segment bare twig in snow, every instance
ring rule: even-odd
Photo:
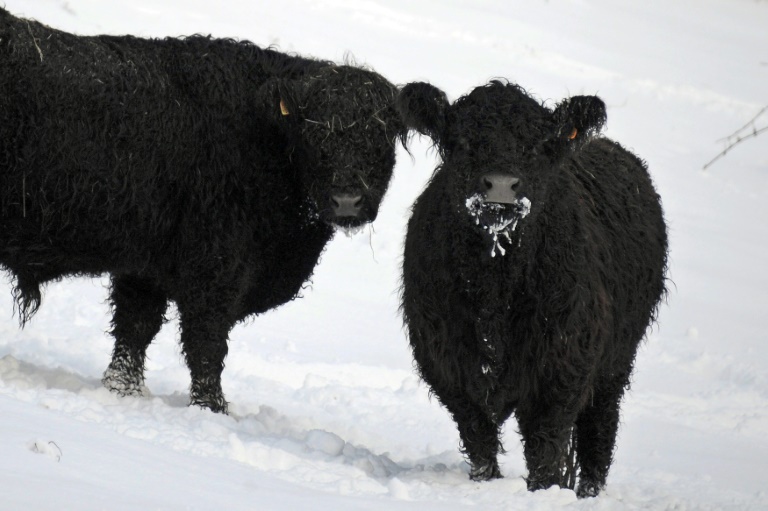
[[[768,131],[768,126],[765,126],[758,128],[756,124],[757,119],[763,114],[768,111],[768,105],[759,111],[753,118],[742,127],[729,136],[719,140],[725,142],[727,145],[724,150],[703,166],[703,170],[705,170],[718,160],[726,155],[734,147],[745,140],[756,137],[761,133]]]

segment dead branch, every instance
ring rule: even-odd
[[[703,170],[705,170],[718,160],[723,157],[732,149],[737,145],[745,140],[756,137],[761,133],[768,131],[768,126],[765,126],[758,128],[756,122],[759,117],[768,110],[768,105],[759,111],[755,116],[742,127],[727,137],[719,140],[727,144],[724,150],[703,166]]]

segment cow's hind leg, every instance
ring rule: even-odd
[[[580,475],[577,490],[577,496],[581,498],[597,496],[604,487],[609,469],[611,465],[620,416],[620,403],[625,387],[625,378],[613,378],[609,380],[603,380],[596,385],[593,399],[580,414],[576,422],[576,441],[577,463],[580,468]]]
[[[112,328],[111,333],[116,340],[110,364],[104,374],[102,381],[106,388],[121,395],[142,395],[144,386],[144,367],[147,348],[160,329],[165,319],[165,313],[167,306],[167,297],[148,280],[131,276],[113,276],[110,297],[113,310]]]
[[[221,378],[228,349],[228,335],[236,320],[229,314],[233,308],[224,297],[213,298],[208,302],[202,300],[189,302],[183,301],[178,302],[180,316],[182,349],[191,375],[190,404],[209,409],[214,412],[227,414],[228,406],[221,387]]]

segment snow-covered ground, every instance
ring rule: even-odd
[[[47,287],[41,311],[23,331],[19,329],[7,284],[0,298],[0,452],[0,510],[286,510],[431,509],[766,510],[768,500],[768,133],[743,143],[705,172],[700,168],[724,148],[719,140],[746,124],[768,101],[768,2],[759,0],[646,0],[638,3],[607,0],[283,0],[279,2],[175,0],[4,0],[7,10],[71,32],[159,36],[201,33],[242,38],[290,51],[343,61],[348,52],[398,83],[426,79],[446,90],[452,99],[495,76],[516,80],[541,99],[555,101],[566,95],[598,93],[608,104],[608,134],[646,159],[664,202],[671,238],[670,295],[637,360],[634,385],[625,401],[617,453],[606,491],[598,498],[577,501],[572,491],[555,489],[531,494],[524,487],[525,468],[514,423],[507,424],[501,481],[470,483],[453,422],[416,379],[398,311],[399,261],[408,208],[423,186],[436,162],[425,141],[414,140],[411,157],[401,151],[395,180],[374,227],[352,238],[337,236],[325,253],[305,297],[238,327],[233,333],[223,384],[233,412],[228,417],[186,407],[189,378],[176,342],[178,323],[170,321],[151,348],[147,379],[153,398],[117,398],[101,388],[99,380],[111,353],[104,281],[72,280]]]

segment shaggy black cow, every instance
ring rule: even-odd
[[[426,83],[412,83],[402,88],[397,105],[407,125],[433,138],[444,161],[414,205],[406,237],[403,267],[402,311],[420,374],[457,423],[463,448],[471,464],[470,478],[481,480],[501,477],[496,456],[501,450],[500,427],[514,413],[522,436],[530,491],[556,485],[573,488],[573,449],[580,472],[578,496],[596,496],[604,485],[612,460],[622,395],[629,382],[637,347],[654,318],[665,289],[667,240],[661,205],[643,162],[616,143],[596,136],[606,119],[604,102],[593,96],[577,96],[562,101],[553,110],[541,105],[517,85],[494,81],[449,104],[443,92]]]
[[[230,328],[249,315],[260,313],[296,298],[337,226],[353,229],[374,219],[393,171],[396,139],[406,133],[393,106],[396,88],[372,70],[283,54],[248,42],[197,36],[157,40],[122,36],[74,36],[0,10],[0,262],[15,278],[14,293],[23,325],[41,304],[41,284],[68,276],[110,274],[115,350],[103,383],[121,394],[141,393],[146,348],[162,325],[169,299],[178,304],[183,352],[192,375],[190,402],[221,413],[228,409],[220,385]]]

